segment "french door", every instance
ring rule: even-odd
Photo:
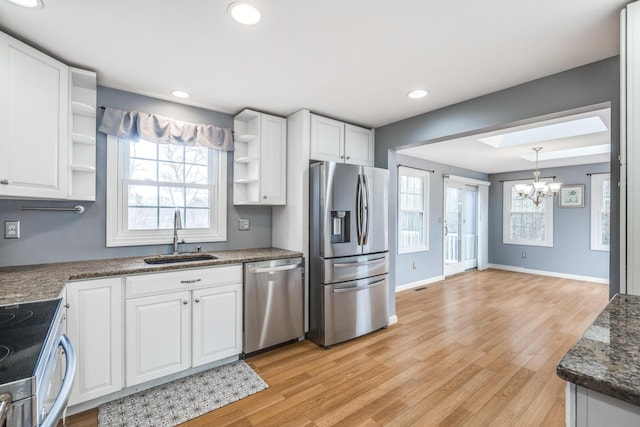
[[[445,181],[444,208],[444,272],[445,277],[460,273],[477,267],[478,249],[478,187],[450,181]]]

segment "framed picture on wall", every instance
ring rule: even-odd
[[[577,184],[575,185],[564,185],[560,188],[559,197],[559,207],[576,208],[580,208],[584,207],[584,184]]]

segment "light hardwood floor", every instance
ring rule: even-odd
[[[246,360],[271,387],[266,390],[183,424],[189,427],[234,425],[243,426],[328,426],[332,425],[355,426],[462,426],[560,426],[564,425],[564,382],[554,374],[558,361],[608,302],[608,285],[493,270],[463,274],[431,285],[422,290],[409,290],[397,294],[398,324],[326,350],[306,340]],[[69,427],[97,426],[96,410],[74,416],[68,422]]]

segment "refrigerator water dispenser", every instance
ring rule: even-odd
[[[349,226],[350,220],[350,211],[331,211],[331,243],[345,243],[350,241],[350,230]]]

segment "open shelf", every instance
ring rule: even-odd
[[[71,164],[70,167],[72,171],[76,172],[80,172],[95,173],[96,169],[94,166],[83,165],[77,164]]]
[[[96,141],[96,140],[95,136],[93,136],[86,134],[76,132],[72,132],[71,134],[71,138],[74,143],[80,144],[95,145]]]
[[[77,101],[71,101],[71,106],[73,114],[89,117],[96,117],[96,107]]]

